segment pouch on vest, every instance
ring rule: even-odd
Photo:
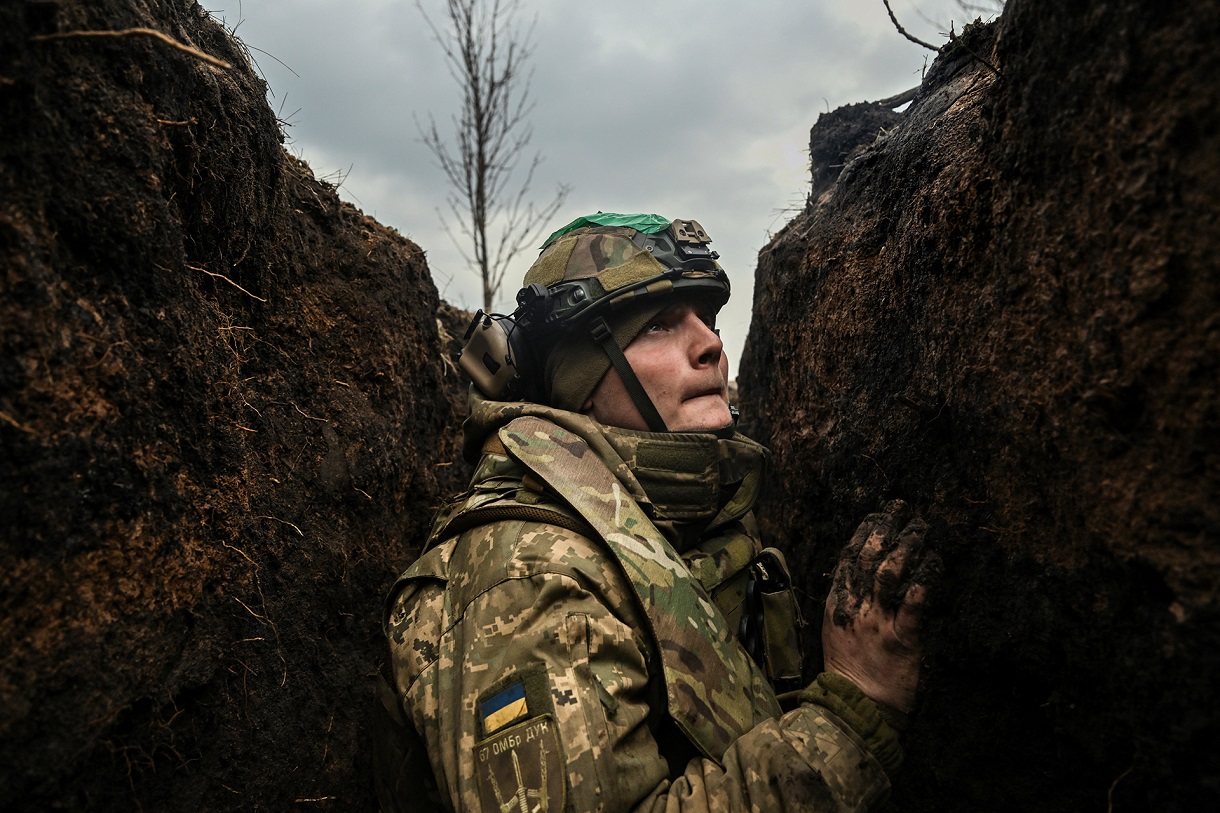
[[[803,687],[800,633],[801,620],[789,570],[781,552],[774,548],[765,548],[750,562],[745,605],[739,628],[739,640],[753,659],[763,667],[777,694]]]

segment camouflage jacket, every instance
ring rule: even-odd
[[[383,703],[397,722],[388,733],[406,742],[378,770],[384,807],[407,795],[414,810],[430,795],[443,809],[501,811],[870,809],[888,795],[888,777],[861,737],[826,705],[802,704],[784,714],[767,679],[735,639],[743,601],[738,574],[760,549],[751,514],[766,450],[741,436],[639,434],[600,425],[583,416],[534,405],[475,401],[466,440],[482,438],[480,462],[469,491],[437,518],[430,549],[399,579],[387,602],[386,632],[392,657]]]

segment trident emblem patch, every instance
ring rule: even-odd
[[[475,745],[475,762],[483,809],[503,813],[549,813],[563,810],[566,785],[561,753],[552,716],[547,714],[527,720],[483,740]]]

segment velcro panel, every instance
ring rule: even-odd
[[[531,267],[523,280],[525,287],[535,283],[549,286],[564,280],[569,260],[578,242],[579,237],[571,237],[557,242],[547,249]]]

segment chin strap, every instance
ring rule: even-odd
[[[601,344],[649,429],[654,432],[668,432],[667,427],[629,363],[624,354],[615,341],[604,317],[598,317],[591,323],[591,333],[594,340]]]

